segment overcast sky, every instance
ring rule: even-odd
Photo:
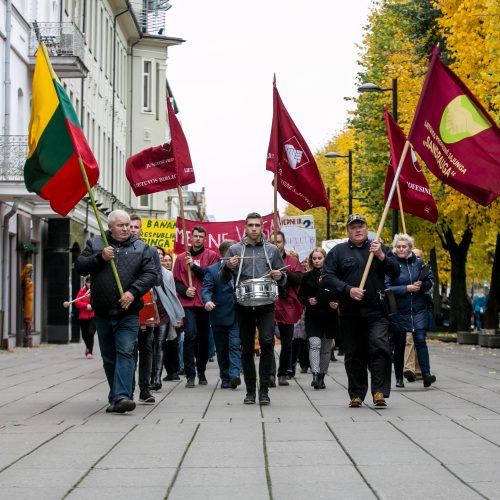
[[[347,118],[347,111],[352,105],[343,98],[356,95],[355,83],[359,50],[355,44],[361,44],[363,26],[367,24],[371,0],[352,0],[348,2],[337,0],[268,0],[257,2],[238,0],[171,0],[172,7],[167,13],[167,35],[185,39],[186,43],[169,49],[167,76],[180,110],[179,115],[190,149],[197,182],[189,187],[194,191],[206,190],[207,213],[219,221],[243,219],[250,211],[257,211],[264,215],[273,211],[272,173],[264,170],[272,120],[272,79],[276,72],[278,89],[285,106],[313,152],[321,149],[334,134],[341,129]],[[287,205],[278,195],[280,212]]]

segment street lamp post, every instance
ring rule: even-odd
[[[342,155],[338,153],[334,152],[326,152],[325,157],[330,159],[341,158],[348,158],[348,215],[351,214],[353,209],[352,204],[353,200],[352,185],[352,151],[350,148],[347,155]]]
[[[392,113],[393,117],[396,122],[398,121],[397,102],[397,78],[392,78],[392,86],[388,88],[382,88],[375,84],[371,83],[366,83],[362,85],[358,88],[358,91],[363,92],[392,92]],[[393,209],[392,223],[393,235],[397,234],[398,230],[398,209]]]
[[[326,239],[329,240],[330,240],[330,210],[327,210],[326,217]],[[326,193],[327,191],[327,198],[329,202],[330,200],[330,187],[327,187]]]

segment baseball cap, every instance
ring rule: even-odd
[[[353,224],[351,223],[358,222],[365,223],[366,225],[366,221],[365,217],[359,214],[351,214],[348,216],[347,225]]]

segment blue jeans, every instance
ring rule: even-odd
[[[139,327],[139,319],[137,315],[127,315],[116,318],[105,317],[96,315],[95,317],[100,348],[104,368],[110,390],[108,397],[108,401],[112,404],[123,399],[131,399],[132,395],[132,387],[135,365],[135,359],[134,354],[136,346]]]
[[[240,341],[238,325],[235,319],[232,325],[224,326],[218,326],[212,325],[212,330],[216,348],[217,360],[219,365],[220,375],[221,382],[229,382],[231,378],[239,377],[241,372],[241,362]]]

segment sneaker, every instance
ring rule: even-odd
[[[259,404],[262,406],[266,406],[270,405],[271,401],[267,393],[260,393],[259,396]]]
[[[193,375],[192,377],[188,377],[185,386],[187,388],[194,388],[195,386],[195,378]]]
[[[353,397],[350,402],[349,405],[349,407],[354,408],[362,407],[363,401],[360,397]]]
[[[141,390],[139,398],[139,401],[144,404],[154,404],[155,400],[154,396],[150,393],[148,389],[144,389],[146,390]]]
[[[237,377],[233,377],[230,381],[230,386],[232,389],[236,389],[241,383],[241,379],[238,375]]]
[[[375,392],[377,393],[373,394],[373,402],[374,406],[381,407],[386,407],[387,405],[384,396],[382,392]]]
[[[413,371],[409,370],[405,370],[403,374],[405,378],[406,378],[408,382],[415,382],[416,378],[415,374]]]
[[[90,360],[94,359],[93,355],[91,354],[93,353],[87,353],[86,356],[86,358]]]
[[[136,408],[136,404],[133,400],[123,399],[116,402],[112,405],[112,410],[110,410],[110,412],[119,413],[123,413],[127,412],[132,411]]]
[[[288,386],[290,385],[288,381],[286,376],[279,376],[278,379],[278,384],[281,386]]]
[[[425,388],[430,387],[435,381],[436,383],[436,377],[433,375],[430,374],[423,377],[423,384]]]
[[[269,381],[269,387],[275,388],[276,386],[276,379],[274,375],[271,375]]]
[[[208,383],[208,382],[204,373],[199,373],[198,375],[199,385],[207,385]]]
[[[255,393],[254,393],[248,392],[250,393],[247,393],[244,399],[243,403],[248,405],[249,404],[255,404],[256,398]]]

